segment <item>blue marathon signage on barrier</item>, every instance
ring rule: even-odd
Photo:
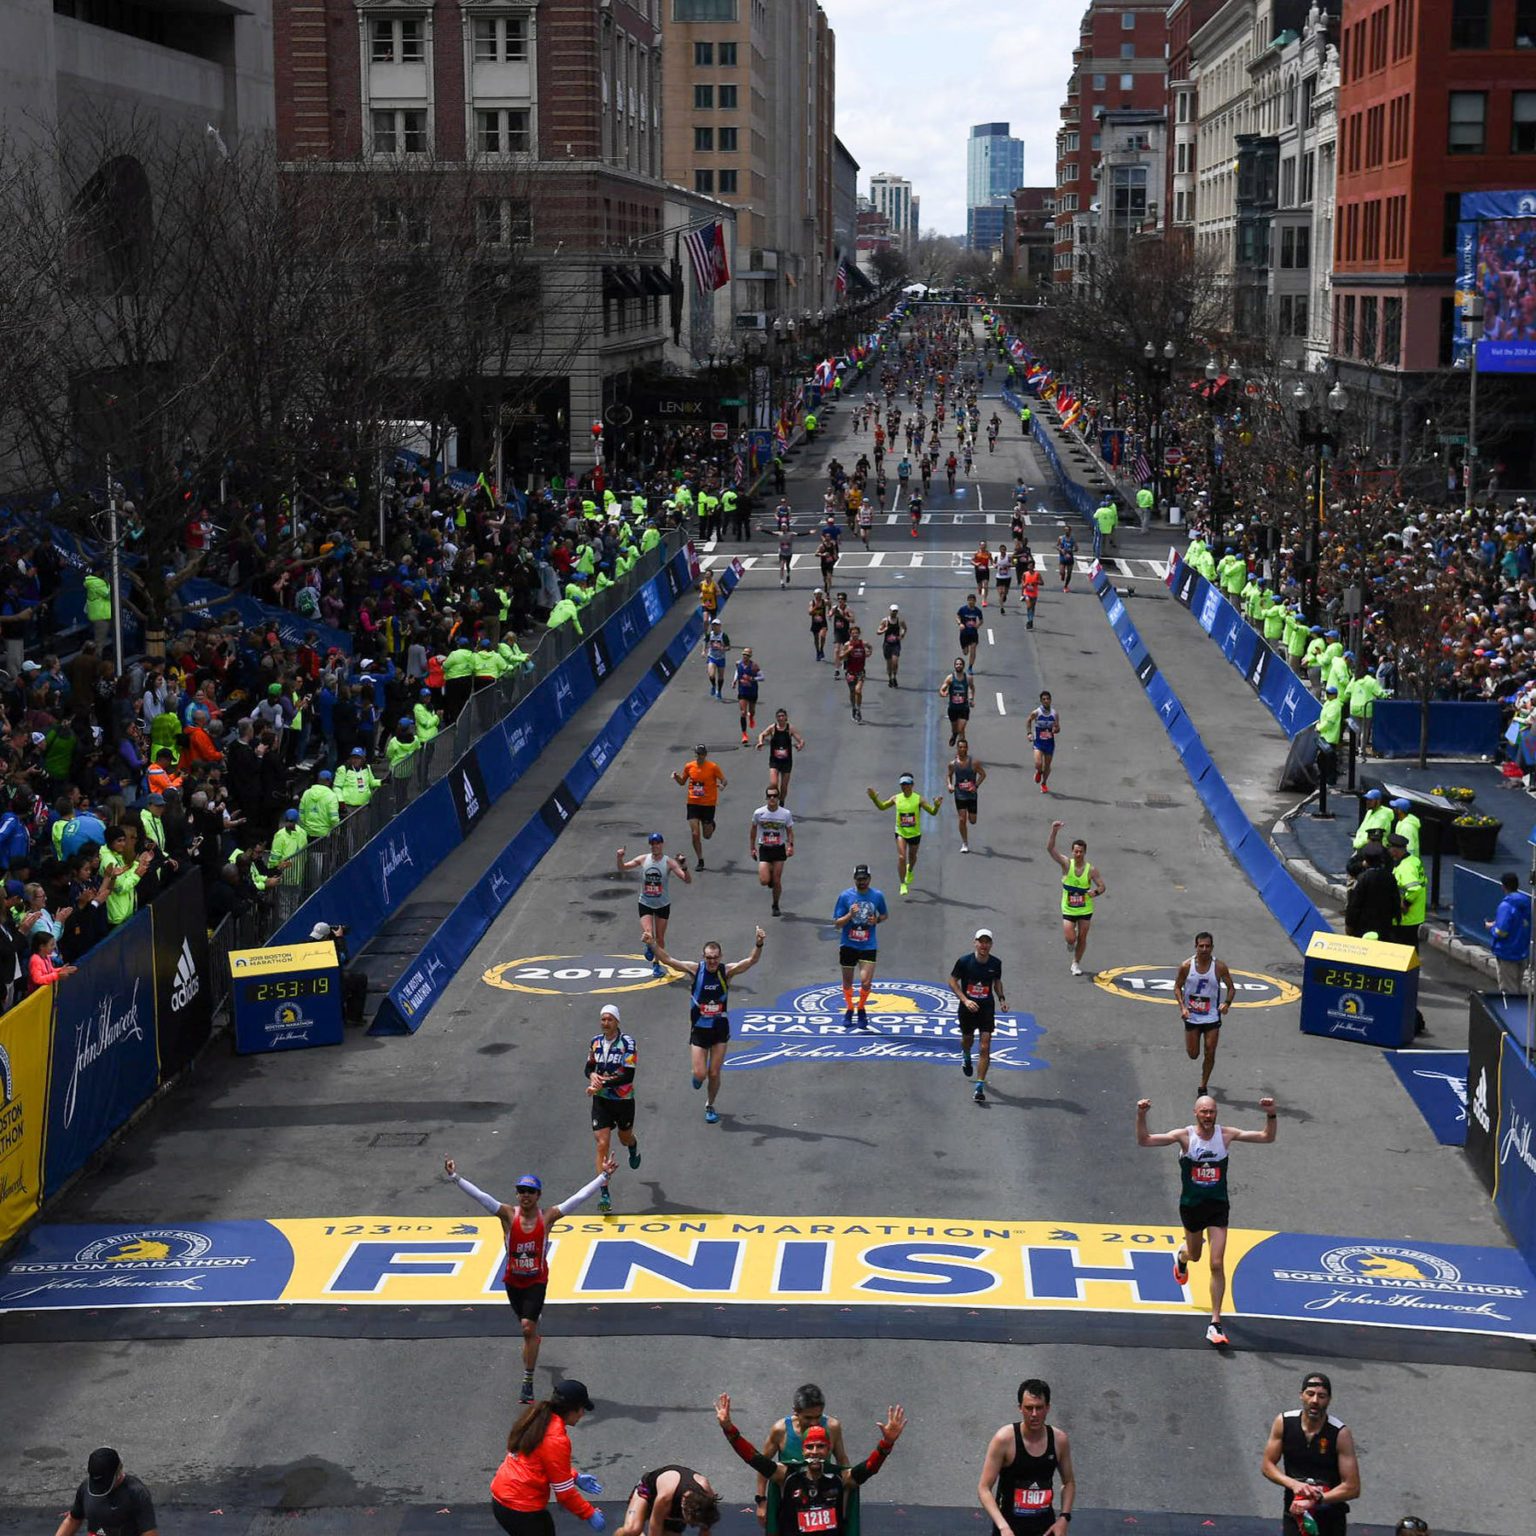
[[[1494,1200],[1516,1243],[1529,1262],[1536,1264],[1536,1075],[1514,1038],[1504,1035],[1499,1078],[1499,1111],[1495,1155]]]
[[[798,1061],[819,1062],[834,1060],[920,1061],[952,1068],[959,1064],[962,1043],[957,999],[948,988],[931,983],[876,978],[867,1003],[868,1027],[843,1027],[844,997],[840,983],[812,986],[785,993],[768,1007],[731,1008],[732,1048],[725,1061],[726,1070],[748,1070]],[[991,1066],[1011,1070],[1039,1070],[1049,1064],[1032,1054],[1045,1032],[1030,1014],[998,1013],[992,1035]]]
[[[43,1188],[50,1197],[155,1090],[158,1082],[154,948],[151,912],[145,910],[118,929],[110,942],[96,946],[78,961],[78,973],[57,991]]]
[[[673,674],[691,652],[702,632],[702,616],[696,612],[685,621],[658,664],[641,677],[540,809],[507,844],[485,875],[468,891],[381,1002],[369,1033],[377,1035],[414,1033],[496,917],[576,813]],[[741,569],[733,563],[721,572],[721,594],[727,598],[741,578]],[[638,632],[646,598],[643,594],[629,605]],[[537,696],[520,705],[513,718],[538,707]],[[685,570],[686,555],[681,555],[666,568]],[[590,654],[583,650],[570,659],[578,662]],[[661,576],[646,589],[659,588]]]

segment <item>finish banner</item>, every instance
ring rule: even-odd
[[[1184,1234],[1173,1227],[922,1217],[650,1216],[642,1213],[556,1222],[550,1250],[552,1304],[884,1306],[1194,1316],[1208,1307],[1207,1268],[1197,1263],[1182,1287],[1173,1276],[1173,1256]],[[0,1275],[0,1312],[55,1308],[178,1307],[260,1303],[352,1308],[362,1305],[505,1307],[503,1231],[493,1218],[438,1215],[416,1218],[358,1216],[153,1227],[53,1226],[38,1228]],[[1514,1250],[1231,1229],[1227,1254],[1234,1315],[1536,1337],[1536,1278]]]
[[[48,987],[35,992],[0,1018],[0,1247],[34,1214],[40,1205],[54,988]]]

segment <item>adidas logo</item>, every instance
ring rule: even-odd
[[[200,992],[202,983],[197,971],[189,940],[184,939],[174,978],[171,996],[171,1008],[178,1011],[188,1005]]]
[[[469,776],[466,772],[463,776],[463,794],[465,805],[465,815],[468,822],[476,819],[480,812],[480,805]]]
[[[1475,1119],[1485,1133],[1491,1133],[1491,1118],[1488,1101],[1488,1089],[1486,1069],[1481,1069],[1472,1104],[1472,1112]]]

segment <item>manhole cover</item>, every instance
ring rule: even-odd
[[[1167,808],[1174,807],[1177,803],[1171,795],[1160,792],[1150,792],[1145,797],[1145,805],[1150,808]]]

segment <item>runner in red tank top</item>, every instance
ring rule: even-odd
[[[541,1340],[538,1323],[546,1298],[549,1273],[547,1251],[550,1227],[558,1220],[595,1195],[617,1167],[617,1159],[609,1157],[597,1177],[557,1205],[540,1208],[542,1182],[536,1174],[521,1175],[516,1186],[518,1204],[515,1210],[459,1176],[453,1159],[445,1158],[445,1175],[502,1223],[506,1248],[506,1261],[503,1278],[508,1299],[520,1321],[523,1340],[524,1376],[520,1401],[533,1402],[534,1376]]]

